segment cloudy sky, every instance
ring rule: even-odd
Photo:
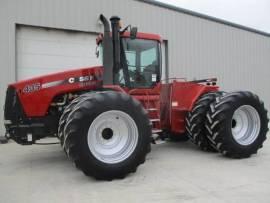
[[[222,19],[242,25],[260,30],[265,32],[270,33],[270,0],[156,0],[166,3],[172,4],[176,6],[204,14]]]

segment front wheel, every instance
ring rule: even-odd
[[[69,157],[73,159],[76,164],[86,175],[95,177],[96,179],[111,180],[117,178],[122,178],[131,172],[135,172],[137,167],[145,161],[146,154],[150,151],[151,131],[151,126],[146,112],[140,103],[129,95],[121,93],[108,91],[96,93],[89,98],[85,98],[75,106],[73,110],[70,114],[64,130],[64,147]]]
[[[268,130],[268,121],[267,112],[263,104],[256,95],[250,92],[246,92],[235,92],[229,93],[222,97],[218,97],[215,102],[210,105],[210,108],[207,114],[206,128],[208,132],[208,136],[217,150],[226,156],[236,158],[246,158],[253,154],[257,153],[258,149],[262,147],[263,143],[266,139],[266,135]]]
[[[58,137],[60,141],[61,146],[63,146],[64,138],[64,128],[66,124],[68,116],[69,116],[70,112],[72,112],[73,108],[80,102],[85,98],[89,98],[94,92],[90,92],[92,93],[86,93],[81,95],[73,100],[72,101],[71,103],[66,106],[59,120],[58,131]]]

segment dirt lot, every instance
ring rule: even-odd
[[[52,203],[87,202],[122,202],[126,203],[137,202],[218,202],[270,202],[270,141],[266,141],[263,149],[258,154],[249,159],[237,160],[225,158],[218,154],[201,152],[190,143],[168,143],[152,146],[152,151],[148,157],[146,163],[140,167],[136,173],[130,175],[122,180],[117,180],[109,182],[103,181],[97,181],[91,178],[85,176],[78,170],[73,165],[66,157],[59,145],[41,146],[20,146],[14,143],[0,145],[0,202],[7,203],[17,202],[24,203],[48,202]]]

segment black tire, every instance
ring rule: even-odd
[[[201,150],[206,151],[210,151],[215,152],[217,151],[211,144],[207,136],[207,129],[205,128],[206,114],[210,107],[210,104],[215,101],[216,97],[218,97],[225,93],[222,92],[211,92],[203,94],[199,99],[198,99],[193,107],[192,111],[188,112],[187,116],[186,117],[186,126],[187,134],[192,142],[198,146]]]
[[[147,113],[139,101],[126,94],[110,91],[95,93],[92,96],[77,104],[71,113],[69,114],[67,123],[64,130],[65,132],[64,147],[69,157],[75,162],[76,166],[82,170],[86,176],[92,176],[97,179],[104,180],[110,180],[118,178],[124,178],[128,173],[135,172],[138,166],[145,162],[146,154],[150,151],[151,135],[151,124],[148,118]],[[88,129],[98,116],[105,112],[109,112],[115,110],[120,111],[130,116],[134,121],[138,130],[138,138],[134,150],[129,156],[120,162],[114,163],[103,162],[95,156],[88,145]]]
[[[87,93],[83,94],[71,101],[71,103],[66,106],[59,120],[58,131],[58,137],[60,141],[61,146],[63,146],[64,138],[64,128],[66,124],[67,120],[67,118],[69,114],[77,104],[85,98],[90,96],[93,92],[91,93]]]
[[[266,139],[266,135],[268,130],[268,124],[269,120],[267,116],[267,112],[262,101],[258,97],[258,96],[250,92],[246,91],[235,92],[229,93],[222,97],[218,97],[215,102],[211,104],[211,108],[209,110],[207,114],[207,118],[206,127],[208,131],[208,135],[211,141],[219,152],[228,157],[237,158],[245,158],[249,157],[253,154],[257,153],[258,149],[263,147],[263,143]],[[238,138],[233,135],[233,128],[240,125],[236,121],[234,116],[236,111],[243,108],[242,112],[246,111],[246,115],[248,115],[246,122],[241,122],[247,125],[248,123],[248,128],[237,128],[241,130],[244,129],[249,129],[251,130],[242,131],[244,133],[240,140],[237,141]],[[258,131],[254,135],[254,129]],[[257,126],[258,122],[260,122],[260,127]],[[248,110],[252,112],[248,114]],[[257,122],[252,122],[257,119]],[[251,134],[253,137],[250,138]]]

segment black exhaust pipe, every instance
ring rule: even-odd
[[[104,34],[102,44],[103,42],[103,65],[104,69],[103,76],[103,84],[106,85],[112,85],[113,83],[113,49],[112,42],[110,34],[110,26],[108,21],[105,16],[101,14],[99,18],[103,24],[104,28]]]
[[[120,32],[120,27],[119,23],[120,19],[118,16],[113,16],[110,18],[112,30],[112,35],[113,53],[113,72],[115,73],[119,72],[120,68],[121,68],[120,53],[120,37],[119,30]],[[113,80],[114,84],[116,83],[115,79]]]
[[[108,21],[105,16],[101,14],[100,19],[104,26],[103,47],[103,64],[104,68],[103,79],[103,84],[108,85],[116,84],[118,82],[116,82],[114,77],[119,71],[121,67],[120,54],[120,35],[119,30],[120,32],[120,27],[119,23],[120,19],[118,16],[113,16],[110,18],[112,31],[112,36],[110,36],[110,27]]]
[[[104,36],[110,36],[110,26],[108,21],[104,15],[102,14],[101,13],[99,18],[103,24],[104,28]]]

